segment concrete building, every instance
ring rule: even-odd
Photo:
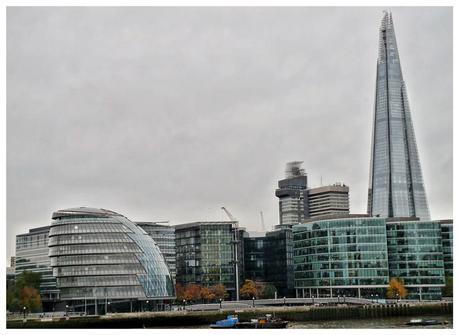
[[[175,239],[175,228],[172,226],[163,223],[168,223],[168,221],[164,222],[135,222],[137,226],[141,227],[145,232],[151,236],[158,246],[165,259],[168,266],[172,278],[175,284],[176,268],[176,262]]]
[[[219,284],[223,284],[230,295],[230,298],[234,300],[236,296],[235,248],[236,242],[240,239],[241,229],[236,230],[236,221],[212,221],[208,222],[197,222],[175,225],[176,249],[176,282],[184,286],[188,284],[193,283],[205,286],[213,286]],[[239,242],[238,255],[239,284],[242,278],[243,251]]]
[[[309,189],[307,190],[308,199],[309,217],[314,218],[323,215],[337,214],[339,215],[344,214],[349,214],[349,187],[343,184],[337,183],[327,186],[323,186]]]
[[[302,162],[296,161],[287,163],[286,174],[286,178],[278,182],[278,188],[274,194],[279,198],[279,221],[280,225],[292,226],[300,223],[309,218],[332,214],[349,214],[349,187],[340,183],[336,183],[331,185],[309,188],[307,182],[307,176],[301,166]]]
[[[158,247],[147,233],[125,217],[115,212],[103,209],[80,207],[61,210],[53,212],[48,244],[53,274],[56,278],[61,298],[72,310],[89,314],[101,314],[114,311],[155,310],[164,308],[164,304],[175,298],[174,287],[168,267]]]
[[[41,274],[41,278],[40,293],[44,310],[52,311],[55,304],[59,299],[59,291],[56,285],[56,280],[53,275],[51,265],[51,260],[48,255],[48,246],[50,225],[41,227],[30,229],[28,233],[16,235],[16,243],[15,274],[16,277],[24,271],[29,271]]]

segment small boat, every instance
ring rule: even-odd
[[[216,329],[220,329],[235,328],[236,325],[239,321],[238,316],[228,315],[226,319],[217,321],[215,324],[211,324],[210,327],[211,328]]]
[[[411,326],[422,326],[439,325],[444,323],[435,319],[411,319],[409,322],[405,323],[406,325]]]
[[[244,329],[245,328],[252,328],[250,329],[259,328],[286,328],[289,321],[285,321],[274,317],[270,314],[266,314],[266,316],[264,317],[260,317],[256,319],[253,319],[249,322],[240,322],[236,323],[235,327]]]

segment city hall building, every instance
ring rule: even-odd
[[[109,210],[80,207],[53,212],[48,244],[52,270],[60,292],[60,297],[69,307],[73,311],[83,312],[87,314],[102,314],[106,312],[162,309],[166,303],[175,298],[173,282],[165,259],[157,245],[145,231],[122,215]]]

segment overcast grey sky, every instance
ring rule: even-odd
[[[302,159],[312,186],[339,181],[350,185],[351,212],[364,213],[366,208],[379,27],[383,8],[83,8],[24,7],[7,9],[7,256],[14,255],[15,235],[49,223],[53,210],[81,206],[101,207],[116,211],[133,220],[169,220],[174,224],[197,220],[226,219],[219,208],[224,205],[250,230],[261,230],[259,211],[263,210],[267,227],[278,223],[278,204],[274,193],[277,181],[284,176],[285,162]],[[403,73],[407,87],[432,219],[452,218],[452,9],[435,7],[414,8],[404,7],[392,9]]]

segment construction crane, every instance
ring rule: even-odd
[[[221,208],[226,214],[230,220],[235,222],[236,227],[239,228],[238,220],[224,207],[222,206]]]
[[[266,231],[265,224],[264,220],[263,211],[260,211],[260,215],[262,227],[263,231]]]
[[[234,233],[234,238],[232,242],[231,242],[234,246],[233,251],[234,249],[234,253],[235,275],[236,297],[236,301],[239,301],[239,266],[238,255],[239,233],[239,227],[238,220],[223,206],[220,208],[224,211],[231,221],[233,221],[235,226]]]

